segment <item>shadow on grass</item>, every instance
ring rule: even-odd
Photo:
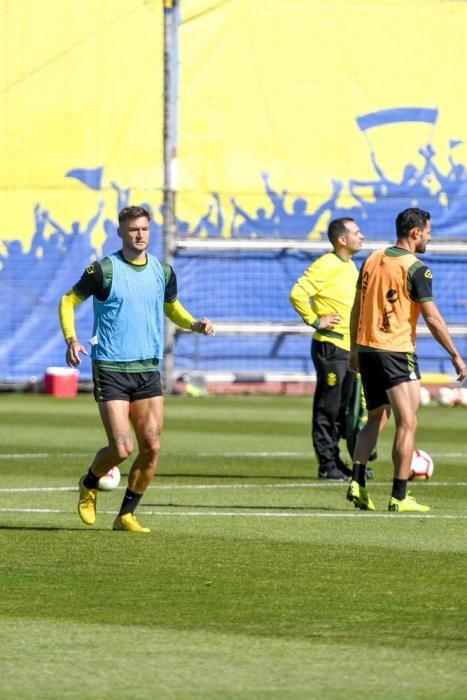
[[[0,524],[0,531],[4,530],[11,531],[32,531],[55,532],[53,531],[62,532],[72,532],[93,533],[105,531],[108,531],[109,528],[100,527],[102,528],[93,527],[92,529],[85,529],[82,527],[52,526],[48,525],[40,526],[16,525],[4,525]]]

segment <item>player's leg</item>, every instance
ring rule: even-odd
[[[385,404],[373,409],[368,412],[368,420],[358,435],[354,452],[352,472],[352,478],[347,493],[347,500],[353,502],[356,508],[364,510],[375,510],[375,507],[368,494],[366,487],[366,465],[369,458],[375,448],[379,434],[385,425],[390,415],[390,407]]]
[[[384,404],[368,412],[368,420],[358,435],[355,448],[353,462],[366,465],[370,455],[373,451],[376,445],[378,436],[381,431],[384,427],[390,415],[390,407]]]
[[[111,467],[119,464],[126,460],[130,455],[134,448],[133,438],[129,419],[130,405],[129,400],[114,400],[99,403],[99,410],[101,418],[108,440],[108,445],[102,448],[97,452],[91,465],[91,470],[98,478],[107,472]]]
[[[390,403],[385,388],[386,382],[383,374],[384,368],[382,364],[382,353],[372,352],[360,352],[358,356],[360,373],[368,414],[368,418],[366,423],[358,434],[353,456],[353,465],[361,465],[358,475],[358,482],[364,486],[366,464],[375,448],[379,432],[383,429],[390,415]]]
[[[134,429],[138,445],[138,453],[131,467],[128,479],[128,484],[119,513],[113,525],[113,530],[126,530],[132,532],[150,532],[149,528],[142,527],[135,518],[134,512],[156,471],[160,447],[164,408],[160,375],[158,371],[150,373],[143,373],[138,376],[138,386],[133,393],[129,411],[129,417]]]
[[[417,503],[413,497],[407,495],[407,484],[410,473],[410,466],[413,456],[414,447],[417,424],[417,411],[419,406],[420,388],[420,381],[412,380],[398,384],[387,390],[394,416],[396,427],[392,453],[394,468],[393,486],[389,509],[396,512],[428,512],[429,507]]]
[[[368,418],[366,423],[358,434],[353,456],[352,477],[347,493],[347,500],[353,502],[355,507],[365,510],[376,510],[370,498],[366,489],[366,464],[375,448],[378,436],[390,416],[389,400],[384,388],[384,383],[381,373],[381,358],[379,353],[367,352],[360,352],[359,357],[359,368],[368,411]]]
[[[342,459],[340,452],[339,439],[347,439],[347,413],[349,405],[351,401],[356,381],[355,374],[348,369],[348,355],[346,361],[345,370],[342,374],[342,379],[340,389],[340,398],[339,409],[336,422],[337,437],[335,451],[335,461],[337,468],[341,471],[349,478],[352,473],[347,464]]]
[[[163,423],[163,396],[158,396],[132,402],[130,406],[130,419],[133,425],[138,443],[139,450],[130,470],[127,488],[117,517],[113,526],[113,530],[124,530],[132,532],[150,532],[149,528],[142,527],[135,517],[134,512],[156,471],[160,447],[160,439]]]
[[[97,490],[99,478],[113,467],[124,461],[131,453],[133,449],[133,441],[129,419],[129,400],[98,401],[98,405],[101,418],[108,440],[108,445],[98,450],[86,474],[82,476],[79,482],[79,493],[78,512],[82,521],[86,524],[93,525],[96,519],[96,508]]]
[[[397,385],[387,390],[387,392],[392,408],[396,426],[392,455],[394,467],[394,477],[404,480],[407,480],[410,474],[410,466],[413,454],[417,424],[417,411],[419,406],[420,386],[420,381],[409,381]]]
[[[161,395],[147,399],[133,402],[130,407],[130,419],[134,428],[139,450],[131,468],[128,482],[131,489],[142,495],[151,481],[156,471],[159,457],[164,414],[164,400]]]
[[[316,386],[313,401],[312,430],[312,440],[318,463],[318,477],[327,479],[343,480],[347,477],[336,467],[336,454],[339,438],[338,417],[341,399],[342,384],[346,375],[348,365],[347,352],[330,343],[312,340],[312,358],[316,371]]]

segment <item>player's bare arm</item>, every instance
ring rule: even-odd
[[[454,344],[452,340],[445,322],[434,301],[428,301],[421,304],[421,313],[430,332],[436,341],[447,351],[451,358],[451,361],[458,375],[459,382],[467,376],[467,369],[464,361]]]

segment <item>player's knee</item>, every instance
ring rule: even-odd
[[[416,415],[406,415],[408,416],[403,416],[397,421],[396,419],[396,425],[398,430],[407,433],[411,434],[415,434],[417,427],[417,419]]]
[[[161,441],[161,428],[157,425],[158,426],[147,427],[139,439],[141,451],[149,455],[151,454],[156,456],[159,454]]]
[[[157,459],[159,455],[160,451],[160,439],[158,436],[157,438],[153,438],[149,440],[145,440],[142,446],[142,451],[145,456],[151,461],[153,461]]]

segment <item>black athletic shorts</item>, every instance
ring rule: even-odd
[[[386,390],[405,382],[419,380],[420,376],[417,357],[414,353],[370,351],[358,352],[359,367],[368,411],[390,403],[387,395]]]
[[[131,402],[163,395],[160,372],[156,371],[133,373],[114,371],[109,371],[101,368],[93,363],[94,398],[98,402],[104,402],[114,400],[125,400]]]

